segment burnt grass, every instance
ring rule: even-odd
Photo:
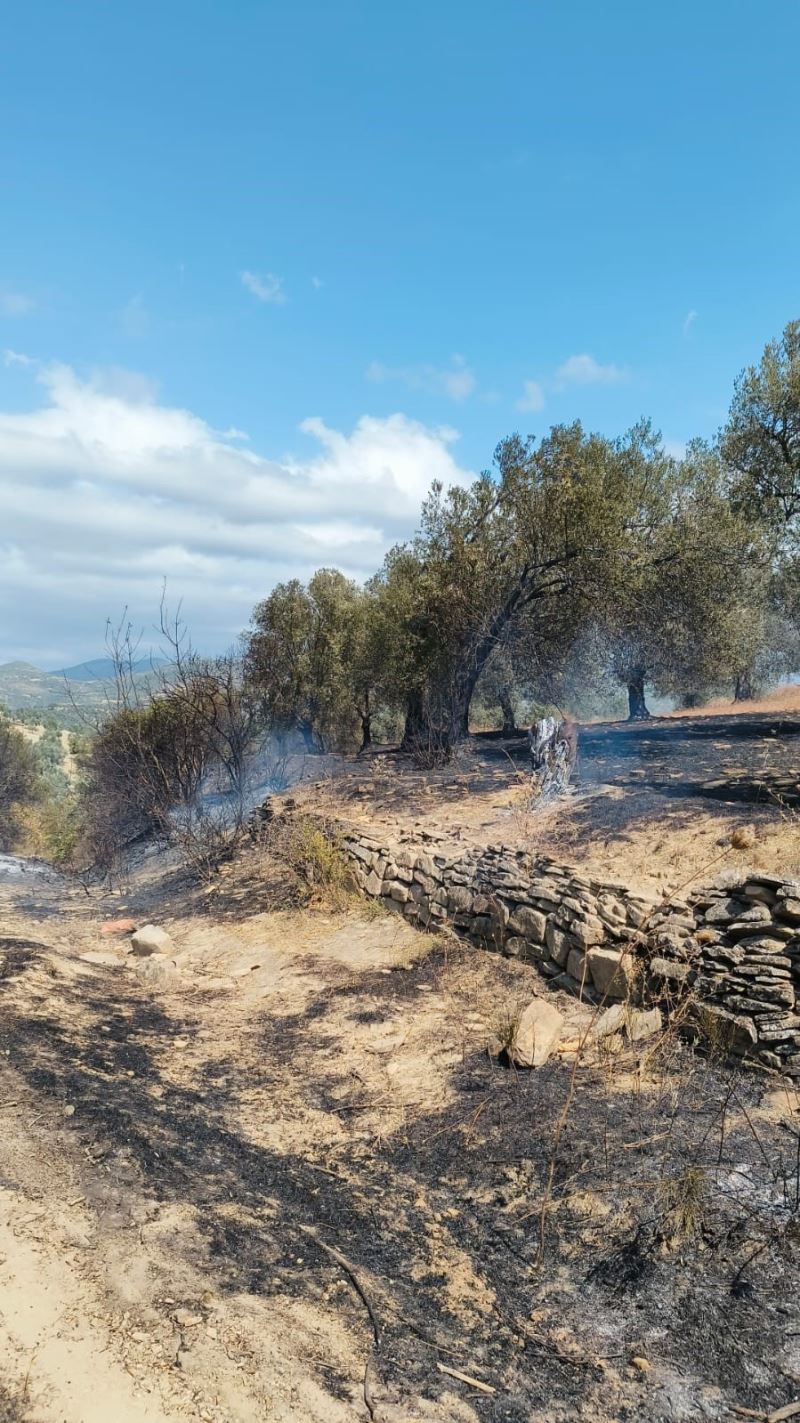
[[[571,1060],[555,1060],[534,1074],[503,1071],[486,1053],[469,1056],[455,1073],[455,1102],[379,1140],[357,1135],[346,1152],[319,1141],[317,1155],[282,1153],[258,1144],[237,1129],[240,1094],[253,1080],[234,1052],[201,1065],[189,1085],[176,1086],[166,1073],[174,1037],[193,1037],[202,1018],[192,990],[166,1005],[125,983],[100,975],[58,985],[33,1014],[0,997],[7,1060],[41,1097],[78,1105],[66,1129],[105,1172],[160,1199],[194,1206],[223,1291],[314,1298],[344,1272],[301,1228],[308,1227],[351,1261],[373,1303],[380,1329],[373,1390],[400,1400],[462,1390],[480,1419],[522,1423],[533,1417],[619,1419],[727,1418],[733,1405],[769,1411],[798,1396],[795,1339],[800,1331],[800,1132],[791,1120],[758,1119],[759,1102],[777,1080],[701,1060],[672,1040],[638,1086],[635,1056],[573,1070]],[[308,1054],[310,1013],[265,1018],[260,1026],[265,1112],[289,1073],[307,1105],[339,1112],[344,1068],[326,1067],[325,1018],[334,1000],[353,996],[353,1016],[412,1007],[420,983],[435,983],[443,962],[437,952],[416,967],[342,986],[312,1006],[317,1056]],[[432,1230],[444,1230],[497,1302],[468,1316],[446,1304],[447,1262],[425,1247]],[[362,1302],[351,1289],[339,1301],[367,1355],[373,1334]],[[440,1374],[439,1361],[478,1376],[497,1392],[478,1394]],[[349,1398],[354,1382],[325,1369],[319,1386]],[[573,1087],[570,1108],[556,1149],[556,1126]],[[650,1360],[651,1375],[630,1366],[634,1355]],[[358,1122],[359,1095],[349,1119]]]

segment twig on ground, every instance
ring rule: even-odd
[[[759,1423],[785,1423],[785,1421],[800,1415],[800,1401],[796,1401],[769,1413],[759,1410],[755,1410],[737,1405],[732,1405],[732,1411],[739,1416],[759,1420]]]
[[[299,1228],[302,1233],[313,1240],[318,1247],[338,1264],[346,1274],[367,1311],[373,1331],[374,1343],[368,1354],[365,1366],[362,1387],[364,1401],[371,1419],[375,1419],[375,1401],[371,1386],[370,1375],[374,1360],[374,1354],[380,1343],[380,1328],[376,1313],[359,1275],[357,1267],[348,1258],[335,1248],[322,1241],[316,1231],[310,1226],[300,1225]]]
[[[479,1391],[489,1395],[494,1395],[497,1391],[495,1388],[465,1373],[437,1361],[437,1370],[443,1374],[456,1379]]]

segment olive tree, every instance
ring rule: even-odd
[[[535,642],[535,630],[562,623],[566,609],[570,624],[604,609],[636,557],[642,556],[650,529],[659,524],[669,506],[672,465],[649,426],[642,423],[617,442],[584,431],[579,424],[555,427],[540,444],[513,435],[497,447],[494,473],[486,473],[470,487],[445,490],[435,485],[423,508],[419,532],[409,545],[391,551],[383,571],[380,599],[394,608],[402,640],[396,662],[397,676],[406,682],[406,743],[437,738],[444,754],[467,731],[470,703],[478,681],[492,658],[524,625]]]
[[[278,585],[254,610],[251,628],[245,638],[245,670],[247,682],[259,695],[268,725],[278,732],[299,731],[309,751],[317,752],[354,743],[360,730],[362,747],[370,743],[374,700],[376,636],[369,619],[369,594],[334,568],[317,571],[306,586],[297,580]]]
[[[796,320],[787,324],[780,338],[766,344],[759,365],[745,369],[736,382],[728,420],[719,438],[722,455],[734,475],[734,497],[748,514],[764,518],[791,544],[796,545],[800,536],[798,517],[800,513],[800,321]]]

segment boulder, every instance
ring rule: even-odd
[[[513,1039],[507,1051],[509,1059],[517,1068],[534,1068],[542,1066],[548,1059],[560,1039],[564,1023],[563,1017],[555,1007],[543,999],[535,998],[523,1011],[515,1027]]]
[[[172,959],[154,955],[141,961],[136,965],[135,972],[139,979],[154,986],[160,986],[165,987],[177,981],[180,976],[178,966]]]
[[[175,947],[172,938],[166,930],[159,926],[147,924],[136,930],[131,939],[131,949],[134,956],[139,957],[148,957],[155,954],[165,955],[174,952]]]

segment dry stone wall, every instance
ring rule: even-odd
[[[681,1008],[681,1019],[693,1033],[720,1045],[726,1051],[800,1078],[800,884],[758,874],[723,882],[666,905],[633,893],[622,884],[596,881],[565,865],[499,845],[454,852],[441,845],[406,842],[390,848],[362,831],[343,829],[340,840],[358,886],[367,895],[381,899],[419,927],[450,925],[477,945],[529,962],[555,986],[591,1003],[627,1000],[659,1006],[669,1014]]]

